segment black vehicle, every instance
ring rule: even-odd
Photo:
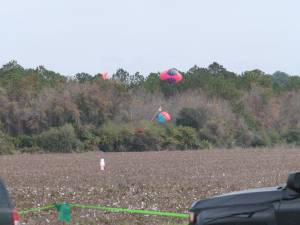
[[[4,183],[0,178],[0,225],[20,225],[19,216],[16,211],[13,207],[10,200],[9,195],[5,187]]]
[[[193,204],[190,210],[190,217],[189,219],[190,225],[300,225],[300,172],[290,174],[286,185],[279,187],[259,188],[250,190],[235,192],[197,201]]]

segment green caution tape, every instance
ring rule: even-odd
[[[109,207],[98,205],[93,205],[73,204],[69,204],[63,203],[64,205],[65,215],[67,215],[69,211],[68,207],[72,208],[73,207],[87,209],[94,209],[103,211],[107,212],[122,213],[136,214],[151,215],[167,217],[184,218],[189,218],[188,214],[184,213],[164,212],[153,210],[137,210],[133,209],[119,208]],[[45,210],[57,208],[58,205],[54,204],[46,206],[28,209],[19,212],[20,215],[25,215],[29,213],[33,213],[43,211]],[[61,216],[62,220],[60,221],[65,221],[67,220],[63,220],[63,215]],[[60,214],[60,210],[58,209],[58,210]]]
[[[93,209],[97,209],[102,211],[113,212],[118,212],[134,214],[154,215],[159,216],[171,217],[184,218],[188,218],[188,214],[180,213],[168,212],[164,212],[152,210],[138,210],[122,208],[116,208],[108,207],[97,205],[87,205],[75,204],[71,204],[72,207],[82,208]]]
[[[26,215],[26,214],[38,212],[46,210],[55,208],[55,204],[50,204],[52,205],[49,205],[41,207],[32,208],[23,210],[18,212],[21,215]]]

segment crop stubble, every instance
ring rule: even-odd
[[[256,187],[277,185],[285,182],[289,172],[300,170],[300,151],[296,149],[281,149],[255,149],[180,151],[109,153],[102,153],[96,152],[64,154],[25,154],[0,157],[0,175],[5,181],[18,210],[60,202],[88,204],[98,204],[107,206],[180,212],[186,212],[194,200],[220,194],[226,192]],[[72,209],[72,224],[105,224],[109,225],[118,224],[166,224],[177,222],[173,219],[138,215],[132,215],[117,213],[107,213],[86,209]],[[57,221],[57,215],[55,211],[52,210],[35,214],[30,214],[22,218],[24,224],[36,225],[45,224],[62,224]],[[104,172],[99,169],[99,157],[105,157],[107,167]]]

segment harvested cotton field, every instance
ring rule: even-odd
[[[186,213],[193,200],[232,191],[256,187],[278,185],[284,183],[290,171],[300,170],[300,149],[278,149],[254,149],[181,151],[146,152],[102,153],[96,152],[64,154],[29,154],[0,156],[0,175],[5,181],[18,211],[25,209],[61,202],[87,204],[136,209],[146,209]],[[87,209],[74,209],[72,211],[72,219],[70,224],[102,224],[113,225],[118,224],[122,225],[145,224],[181,224],[186,221],[179,219],[173,219],[154,216],[132,215],[121,213],[110,213]],[[54,209],[37,213],[28,214],[22,218],[22,224],[36,225],[47,224],[62,224],[57,221],[57,213]],[[106,170],[100,172],[99,161],[101,157],[105,158]]]

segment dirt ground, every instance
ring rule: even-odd
[[[300,149],[277,149],[246,149],[226,150],[173,151],[129,153],[101,153],[97,152],[64,154],[47,154],[33,155],[27,154],[7,156],[0,156],[0,175],[5,181],[18,211],[25,209],[60,202],[87,204],[98,204],[107,206],[140,209],[159,210],[185,213],[194,200],[232,191],[264,186],[275,186],[286,182],[288,172],[300,170]],[[86,209],[73,209],[71,224],[102,224],[113,225],[156,224],[161,225],[182,223],[186,221],[154,216],[131,215],[119,213],[107,213]],[[63,223],[57,222],[57,213],[53,210],[27,215],[22,218],[23,224],[34,225],[50,224],[54,225]],[[104,156],[107,166],[104,172],[99,169],[99,158]]]

